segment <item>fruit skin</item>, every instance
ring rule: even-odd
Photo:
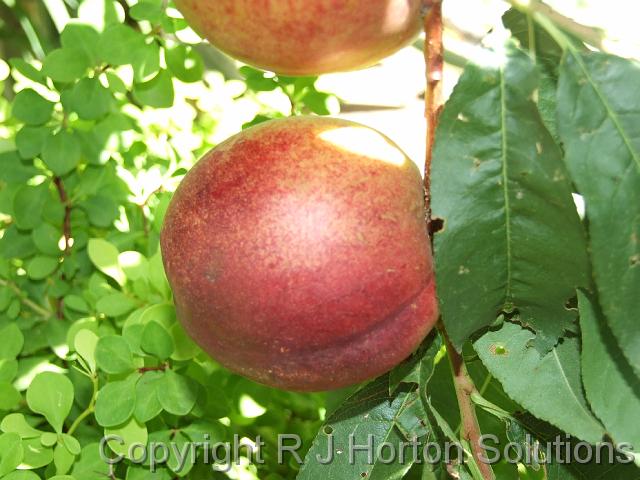
[[[325,73],[352,70],[367,67],[392,54],[412,41],[418,34],[422,26],[420,11],[422,0],[176,0],[176,4],[191,26],[214,45],[231,56],[251,65],[285,75],[317,75]]]
[[[161,246],[166,272],[173,291],[178,317],[187,331],[208,354],[233,371],[264,384],[289,390],[312,391],[335,389],[373,378],[387,371],[412,353],[436,322],[437,312],[431,253],[424,220],[423,190],[419,171],[402,152],[378,132],[345,120],[315,117],[296,117],[263,123],[234,136],[205,155],[184,178],[168,207],[161,235]]]

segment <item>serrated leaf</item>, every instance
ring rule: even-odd
[[[45,123],[50,119],[53,112],[54,104],[45,99],[32,89],[24,89],[19,92],[13,100],[12,109],[12,115],[17,119],[29,125],[40,125]]]
[[[95,417],[98,424],[104,427],[114,427],[125,423],[131,418],[134,411],[136,401],[135,384],[136,376],[132,376],[124,380],[107,383],[99,392],[96,400],[95,411]]]
[[[636,449],[640,446],[640,432],[635,422],[629,420],[640,418],[640,380],[634,375],[633,370],[621,352],[612,334],[605,323],[596,301],[580,291],[578,296],[582,337],[582,375],[586,396],[595,415],[601,420],[609,435],[617,444],[628,443]]]
[[[567,54],[561,67],[558,95],[559,132],[565,146],[567,163],[572,177],[585,200],[590,238],[590,249],[595,280],[601,305],[609,325],[636,374],[640,374],[640,333],[636,327],[640,314],[640,188],[640,133],[637,128],[640,117],[640,98],[631,86],[640,83],[640,65],[636,62],[601,53],[582,54],[571,51]]]
[[[389,374],[389,384],[390,394],[393,394],[402,383],[419,385],[424,388],[428,383],[433,373],[435,366],[435,360],[442,346],[442,342],[439,335],[435,333],[429,337],[411,357],[393,369]]]
[[[442,114],[434,154],[432,180],[433,216],[444,219],[444,229],[435,235],[436,276],[442,316],[453,343],[459,349],[467,338],[479,329],[493,323],[500,311],[519,312],[521,322],[537,331],[535,342],[539,349],[549,351],[576,317],[575,313],[565,308],[566,302],[575,295],[575,288],[587,284],[588,266],[584,233],[571,194],[571,185],[561,159],[561,152],[542,123],[531,96],[537,85],[537,73],[530,59],[523,53],[512,48],[503,67],[497,69],[468,66]]]
[[[404,464],[397,461],[386,463],[381,461],[379,447],[384,441],[396,445],[406,441],[396,425],[397,417],[411,398],[410,392],[406,389],[399,391],[393,396],[389,396],[389,377],[385,375],[366,386],[352,396],[335,412],[327,419],[326,423],[320,430],[306,456],[305,461],[298,475],[298,480],[316,480],[320,478],[342,479],[346,478],[359,477],[375,480],[400,479],[411,466],[410,458],[406,458]],[[356,452],[348,445],[367,445],[373,439],[374,448],[370,459],[367,451]],[[333,461],[322,465],[320,460],[327,458],[327,452],[333,453]],[[333,444],[329,443],[329,435],[333,438]]]
[[[474,343],[474,347],[483,363],[492,375],[498,379],[509,396],[536,416],[581,439],[591,443],[600,442],[606,431],[591,412],[583,393],[580,372],[580,353],[578,339],[569,337],[564,339],[550,352],[542,354],[531,345],[535,335],[530,331],[510,322],[505,322],[499,330],[488,332]]]
[[[133,356],[131,351],[129,345],[123,337],[118,335],[108,335],[100,338],[96,346],[95,351],[96,362],[98,367],[105,372],[111,374],[119,374],[129,372],[134,369]]]
[[[158,387],[160,392],[159,399],[161,406],[168,412],[175,415],[185,416],[192,410],[195,405],[197,397],[197,384],[191,379],[183,375],[176,373],[172,370],[167,370]]]
[[[70,412],[74,397],[74,387],[70,380],[64,375],[58,373],[48,372],[44,372],[37,375],[33,380],[27,390],[26,397],[27,403],[31,410],[44,416],[57,433],[61,433],[64,421]]]
[[[67,174],[77,166],[81,158],[81,147],[77,137],[73,133],[63,130],[51,135],[45,140],[42,152],[42,159],[55,175],[61,176]]]
[[[119,250],[114,245],[103,239],[90,239],[88,243],[88,253],[89,257],[95,266],[101,271],[115,280],[122,286],[127,280],[118,263]]]

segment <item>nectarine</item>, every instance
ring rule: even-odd
[[[260,68],[288,75],[316,75],[324,73],[358,69],[373,64],[408,44],[419,33],[421,26],[420,12],[421,0],[176,0],[176,4],[192,27],[224,52],[244,62]]]
[[[285,389],[308,391],[328,390],[354,384],[382,374],[411,354],[435,323],[437,315],[431,252],[426,228],[422,181],[418,169],[390,140],[374,130],[343,120],[315,117],[297,117],[261,123],[233,137],[206,154],[183,179],[168,208],[161,236],[163,259],[181,323],[203,349],[228,368],[258,382]]]

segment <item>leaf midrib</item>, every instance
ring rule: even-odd
[[[512,301],[512,250],[511,245],[512,241],[511,226],[511,218],[508,182],[507,148],[508,150],[506,119],[506,89],[504,67],[500,68],[500,86],[501,108],[501,124],[502,146],[502,178],[505,209],[505,223],[507,266],[507,276],[505,298],[505,302]]]
[[[640,173],[640,156],[635,150],[628,135],[627,134],[616,113],[613,109],[608,100],[604,94],[590,74],[580,54],[571,48],[570,52],[577,62],[589,83],[595,92],[608,114],[630,153],[632,158],[635,162]]]

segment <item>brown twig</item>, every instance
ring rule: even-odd
[[[435,134],[442,105],[442,89],[441,84],[444,60],[443,35],[442,0],[423,0],[424,27],[426,36],[424,51],[426,71],[425,115],[427,119],[427,142],[424,177],[425,197],[427,209],[427,223],[428,231],[431,232],[431,215],[430,176]]]
[[[495,475],[491,467],[487,462],[487,455],[481,443],[481,433],[472,396],[479,393],[468,372],[466,365],[462,356],[453,346],[443,325],[440,323],[438,327],[445,342],[446,348],[448,355],[453,376],[455,391],[458,402],[461,420],[461,437],[469,443],[471,447],[471,452],[477,466],[484,479],[489,480],[495,480]]]
[[[138,368],[138,373],[142,373],[155,371],[159,371],[163,372],[167,370],[170,366],[168,363],[164,363],[157,366],[151,367],[144,367]]]
[[[444,57],[443,36],[442,0],[424,0],[423,4],[424,22],[426,37],[424,54],[426,65],[426,78],[425,113],[427,121],[427,149],[425,161],[424,188],[427,205],[427,227],[431,233],[430,189],[431,185],[430,177],[436,129],[443,103],[441,82],[442,82]],[[451,343],[442,322],[437,325],[444,339],[450,361],[461,418],[462,428],[461,436],[471,445],[471,452],[479,471],[485,480],[494,480],[495,476],[489,464],[481,460],[487,458],[480,441],[481,433],[473,402],[470,396],[478,391],[468,373],[462,356]]]
[[[68,196],[63,183],[60,177],[55,176],[53,180],[58,192],[60,200],[64,207],[63,233],[64,241],[64,254],[68,256],[71,245],[70,242],[72,233],[71,232],[71,206],[69,202]]]

